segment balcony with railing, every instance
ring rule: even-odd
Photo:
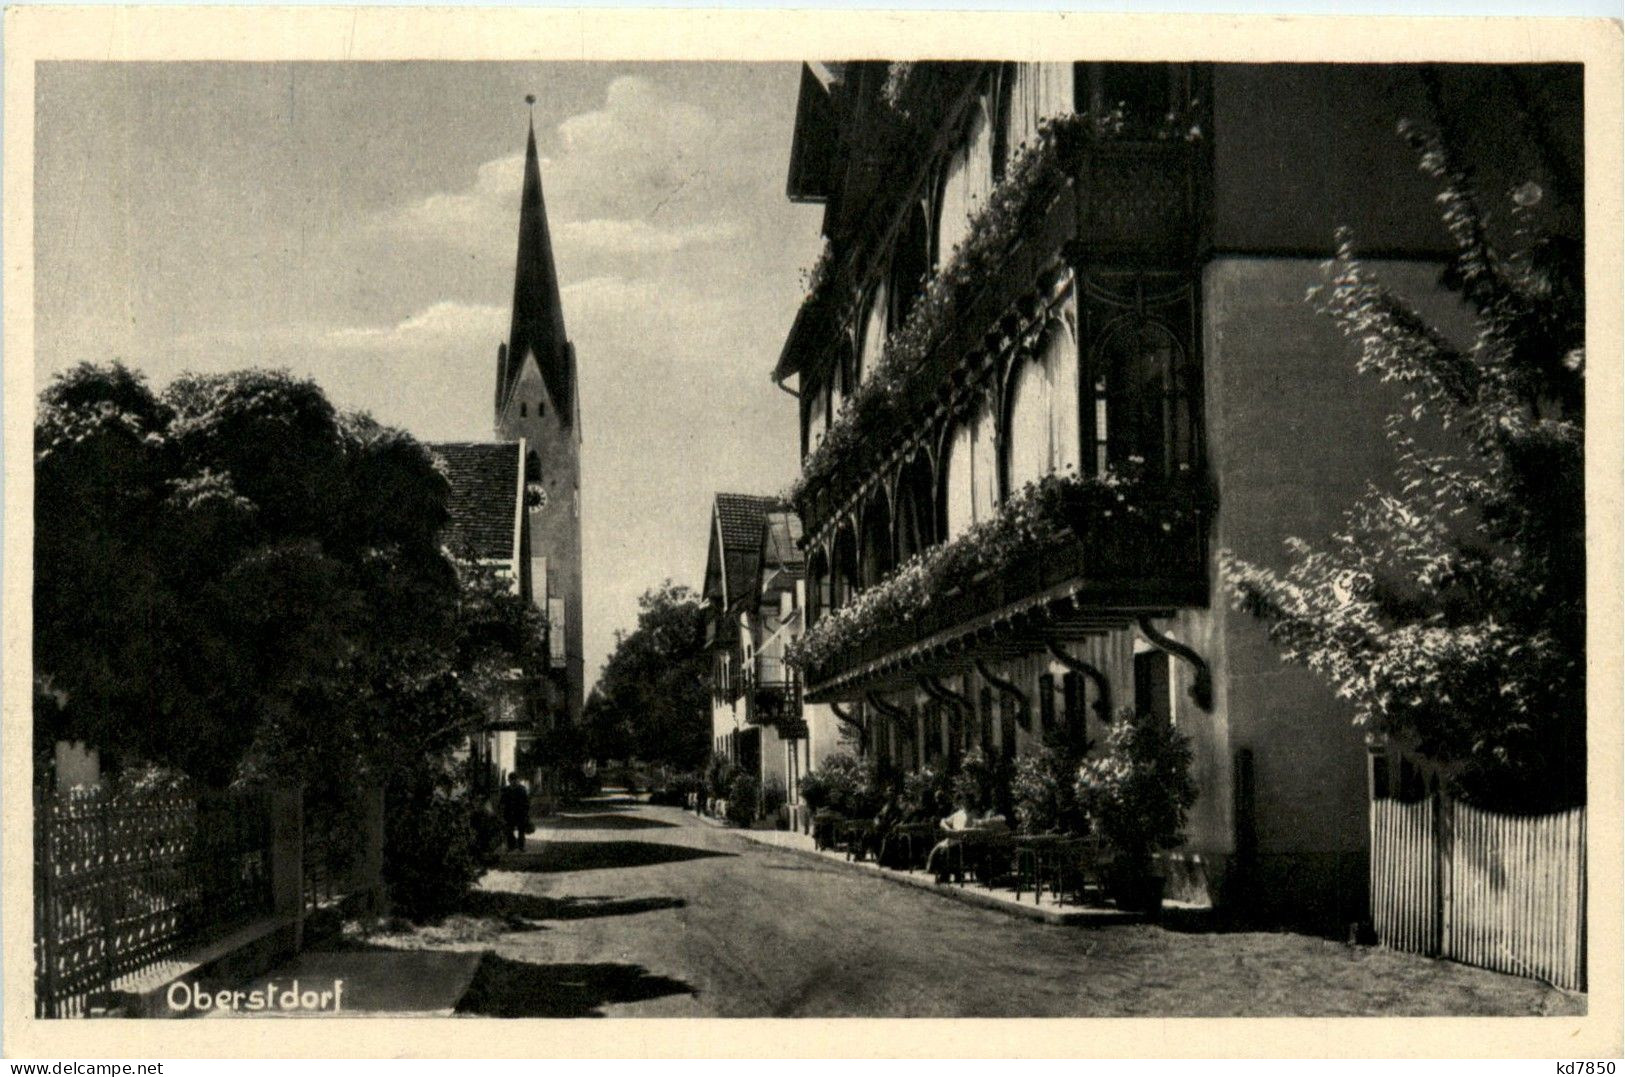
[[[1207,501],[1195,481],[1122,484],[1054,476],[1006,503],[1000,517],[922,555],[814,624],[797,648],[795,660],[803,667],[809,703],[861,699],[869,692],[913,687],[918,675],[938,675],[988,660],[1040,650],[1048,643],[1073,639],[1207,604]]]
[[[801,684],[795,670],[789,666],[776,653],[757,656],[753,678],[746,693],[747,703],[747,721],[755,725],[781,727],[801,724]]]
[[[1130,139],[1103,134],[1093,118],[1073,113],[1049,122],[1035,147],[1010,168],[950,260],[931,277],[907,321],[890,335],[877,367],[807,457],[794,496],[809,535],[817,534],[925,436],[945,406],[982,384],[1002,356],[1040,323],[1057,274],[1067,268],[1187,269],[1199,254],[1203,145],[1179,137]],[[829,297],[814,294],[807,301],[830,305]]]

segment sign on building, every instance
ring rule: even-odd
[[[565,606],[562,599],[549,598],[547,605],[549,625],[548,635],[551,667],[556,669],[565,667]]]

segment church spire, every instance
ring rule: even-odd
[[[510,334],[499,386],[499,416],[525,363],[527,353],[534,355],[558,415],[567,426],[574,420],[574,358],[565,333],[561,299],[542,190],[533,117],[529,129],[521,203],[515,281]],[[535,95],[526,95],[526,103],[534,105]]]

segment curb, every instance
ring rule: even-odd
[[[1141,923],[1146,919],[1141,915],[1112,909],[1060,909],[1021,904],[969,887],[951,884],[941,885],[922,873],[900,873],[816,851],[787,845],[782,845],[750,837],[751,831],[735,829],[755,845],[833,866],[844,867],[852,872],[907,888],[925,891],[975,907],[1003,913],[1010,916],[1058,926],[1107,925]]]

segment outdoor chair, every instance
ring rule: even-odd
[[[1098,835],[1080,836],[1062,834],[1023,835],[1016,840],[1016,896],[1019,901],[1024,892],[1031,891],[1036,905],[1047,888],[1059,904],[1064,904],[1069,893],[1081,902],[1083,894],[1091,880],[1098,885],[1110,857]]]
[[[938,867],[938,875],[962,884],[968,877],[982,882],[990,888],[997,873],[996,865],[1001,855],[1008,856],[1011,848],[1011,835],[1006,830],[983,830],[975,828],[956,830],[937,828],[937,839],[947,843],[943,861]]]
[[[812,833],[815,849],[824,850],[836,847],[838,827],[847,822],[845,815],[827,810],[819,810],[813,816]]]
[[[836,830],[836,845],[844,851],[849,861],[860,861],[864,859],[875,826],[871,821],[847,819],[838,824]]]
[[[882,866],[891,867],[901,866],[910,873],[923,866],[928,852],[938,839],[938,825],[932,822],[901,823],[891,829],[882,839],[879,857]]]

